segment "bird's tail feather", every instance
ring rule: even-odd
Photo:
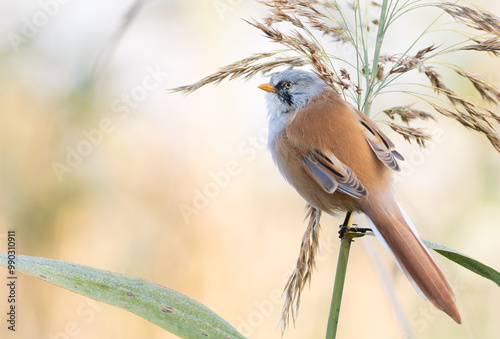
[[[397,264],[415,288],[424,298],[429,300],[434,306],[446,313],[458,323],[461,323],[461,318],[455,303],[455,298],[452,290],[446,279],[440,270],[427,249],[420,239],[417,232],[410,219],[397,203],[391,196],[385,196],[383,202],[378,201],[377,204],[367,203],[364,210],[376,236],[384,246],[393,256]],[[384,206],[383,210],[374,206]]]

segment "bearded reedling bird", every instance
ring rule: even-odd
[[[391,253],[399,266],[419,293],[436,307],[449,315],[456,323],[461,323],[461,318],[455,303],[453,291],[427,249],[421,241],[411,221],[396,201],[391,192],[391,170],[400,170],[397,160],[404,159],[394,148],[394,144],[384,135],[374,122],[342,99],[340,95],[313,73],[300,70],[287,70],[272,76],[269,83],[258,86],[266,92],[269,119],[269,136],[268,145],[274,161],[282,174],[306,201],[314,207],[329,214],[352,211],[363,212],[367,217],[377,237]]]

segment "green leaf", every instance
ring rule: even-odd
[[[500,273],[492,268],[474,259],[467,255],[455,250],[439,244],[434,243],[430,241],[422,239],[422,240],[427,247],[434,250],[445,257],[466,268],[471,271],[488,279],[496,283],[500,288]]]
[[[75,292],[129,311],[138,315],[182,338],[217,338],[223,339],[246,338],[224,320],[206,307],[186,296],[164,287],[136,277],[127,276],[73,263],[44,258],[19,255],[15,257],[15,269]],[[7,266],[7,254],[0,254],[0,265]]]

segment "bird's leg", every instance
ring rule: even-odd
[[[347,233],[362,233],[362,234],[373,231],[369,228],[364,228],[352,227],[352,211],[348,211],[346,215],[345,219],[342,225],[340,225],[339,236],[342,240]]]

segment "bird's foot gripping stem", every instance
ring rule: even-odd
[[[366,232],[370,232],[373,230],[369,228],[366,228],[352,227],[352,213],[350,210],[346,215],[346,217],[342,225],[340,225],[339,236],[339,238],[343,238],[348,234],[350,234],[355,233],[354,237],[359,236],[363,236]]]

